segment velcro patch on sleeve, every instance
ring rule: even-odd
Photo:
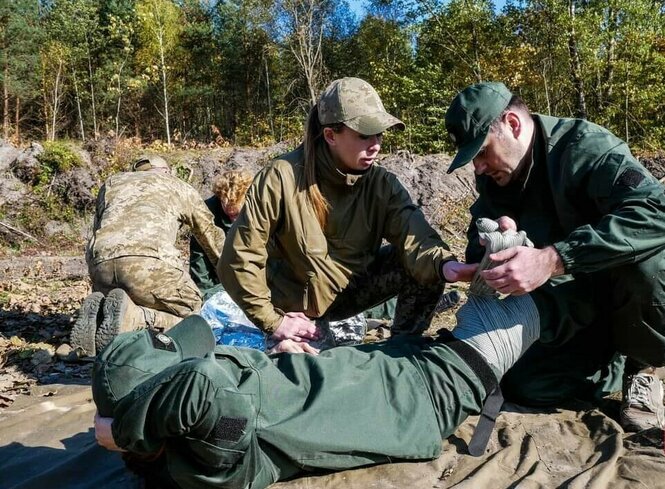
[[[172,352],[176,352],[176,347],[174,342],[171,338],[164,334],[156,331],[150,330],[149,333],[152,340],[153,347],[156,349],[161,350]]]
[[[244,434],[247,423],[247,418],[225,417],[221,417],[213,429],[209,437],[209,440],[213,441],[217,440],[231,442],[236,442],[240,440]]]
[[[641,182],[646,178],[643,173],[633,168],[627,168],[620,174],[616,181],[615,185],[622,186],[632,188],[638,187]]]

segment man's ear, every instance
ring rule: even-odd
[[[329,145],[334,146],[335,146],[336,142],[336,134],[334,130],[330,127],[324,127],[323,130],[323,136],[325,140]]]
[[[515,139],[519,137],[523,129],[522,121],[518,113],[512,111],[508,111],[505,116],[505,121],[509,126],[512,134]]]

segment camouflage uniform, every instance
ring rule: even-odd
[[[192,187],[172,175],[149,172],[133,172],[115,175],[109,178],[101,188],[98,196],[93,234],[85,253],[94,290],[106,294],[116,288],[124,289],[135,303],[151,310],[147,318],[149,326],[168,328],[184,317],[200,309],[201,295],[183,265],[180,254],[175,245],[178,231],[182,224],[187,224],[210,261],[216,262],[219,257],[224,238],[223,231],[214,225],[213,217],[200,196]]]

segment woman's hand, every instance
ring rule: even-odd
[[[279,353],[283,352],[290,353],[308,353],[314,355],[318,355],[319,350],[313,347],[307,342],[297,342],[291,339],[287,339],[281,341],[271,349],[269,353]]]
[[[446,261],[442,267],[442,273],[447,283],[459,282],[457,281],[467,282],[471,281],[478,267],[478,264],[466,264],[455,261]]]
[[[319,339],[321,334],[317,325],[304,314],[300,312],[286,313],[277,329],[273,332],[273,337],[278,340],[284,340],[289,339],[298,342],[307,342]]]
[[[96,440],[99,445],[109,450],[124,452],[125,450],[117,446],[112,435],[112,426],[113,418],[102,417],[97,413],[95,413],[94,422]]]

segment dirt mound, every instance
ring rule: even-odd
[[[662,182],[665,177],[665,152],[659,152],[647,155],[646,155],[639,158],[642,164],[658,179]]]

